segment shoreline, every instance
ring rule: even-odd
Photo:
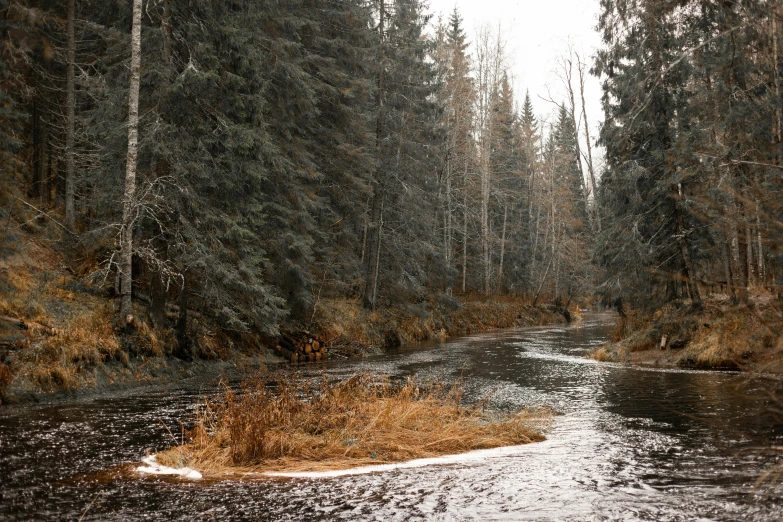
[[[42,403],[53,403],[111,395],[148,386],[165,385],[197,378],[218,380],[224,378],[241,379],[266,366],[274,367],[295,366],[277,355],[265,345],[259,343],[248,349],[236,348],[215,359],[194,357],[188,360],[172,355],[126,357],[119,360],[98,361],[85,367],[65,368],[74,375],[65,383],[41,382],[38,371],[59,371],[59,363],[27,363],[18,365],[9,382],[0,382],[0,407]],[[318,333],[330,339],[330,351],[341,354],[321,361],[359,358],[370,355],[378,355],[400,346],[435,339],[446,339],[501,329],[565,323],[563,316],[544,304],[533,308],[523,299],[506,298],[506,302],[463,302],[455,315],[440,309],[432,310],[424,317],[420,314],[404,313],[408,308],[395,308],[369,312],[353,306],[358,312],[344,315],[341,320],[319,325]],[[4,358],[0,358],[0,366],[8,367],[6,363],[22,357],[21,350],[6,350]],[[33,347],[37,341],[50,343],[57,339],[27,331]],[[352,346],[361,348],[356,354],[342,355],[341,349]],[[362,321],[356,323],[356,313],[365,315]],[[342,301],[339,310],[344,310],[346,303]]]
[[[731,302],[727,295],[715,294],[706,299],[696,308],[689,301],[671,303],[648,315],[629,312],[625,319],[619,317],[613,341],[597,348],[586,356],[599,361],[620,363],[643,367],[674,368],[737,372],[749,375],[783,375],[783,341],[776,334],[783,324],[768,295],[754,295],[748,305],[738,305]]]

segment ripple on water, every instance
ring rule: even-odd
[[[782,510],[780,490],[770,498],[751,494],[755,478],[774,461],[757,448],[782,443],[783,429],[769,411],[762,384],[749,384],[739,376],[706,372],[640,369],[585,360],[584,354],[607,339],[612,327],[612,318],[589,318],[579,327],[543,327],[496,332],[454,340],[444,348],[422,346],[361,361],[305,368],[301,372],[316,379],[322,372],[339,379],[358,371],[370,370],[401,377],[415,373],[438,378],[465,377],[467,400],[477,400],[492,391],[491,406],[510,409],[544,404],[558,411],[547,441],[428,467],[401,467],[361,475],[192,483],[162,478],[134,479],[119,464],[140,461],[146,450],[165,449],[203,393],[213,393],[219,388],[194,381],[182,385],[133,391],[116,397],[69,404],[0,410],[0,518],[7,520],[77,520],[92,502],[85,519],[242,520],[520,520],[616,521],[777,520]]]

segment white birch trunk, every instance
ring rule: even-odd
[[[131,57],[129,99],[128,134],[128,149],[127,153],[122,225],[120,236],[121,245],[120,264],[121,282],[120,280],[121,293],[120,316],[123,321],[130,322],[132,318],[132,310],[131,301],[133,240],[132,231],[135,219],[135,205],[136,171],[138,147],[139,99],[140,77],[141,33],[141,0],[133,0],[132,28],[131,37]]]

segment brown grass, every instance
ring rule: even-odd
[[[734,304],[727,295],[717,294],[705,297],[700,308],[692,308],[689,302],[670,303],[651,314],[641,315],[629,311],[627,321],[618,320],[613,343],[597,349],[588,356],[596,360],[633,363],[729,370],[754,370],[781,373],[781,353],[775,346],[783,346],[783,319],[778,308],[781,304],[770,294],[756,293],[751,296],[750,306]],[[659,350],[662,336],[667,338],[666,350]]]
[[[546,425],[550,416],[546,411],[523,411],[503,416],[484,412],[484,402],[472,407],[460,406],[461,388],[457,385],[449,387],[437,384],[425,386],[412,379],[400,386],[393,386],[387,378],[378,379],[368,374],[360,374],[336,385],[325,380],[317,386],[291,378],[273,384],[264,376],[246,385],[241,395],[227,389],[220,400],[206,402],[197,415],[196,427],[188,433],[190,443],[172,449],[158,456],[160,464],[177,467],[188,466],[213,476],[238,471],[323,471],[462,453],[473,450],[523,444],[543,440],[540,430]]]
[[[0,363],[0,405],[2,405],[3,401],[2,397],[3,391],[6,386],[11,383],[13,377],[8,367],[4,363]]]
[[[315,328],[330,347],[353,344],[366,347],[382,347],[390,344],[390,340],[406,343],[442,337],[476,333],[497,328],[506,328],[563,321],[563,317],[542,306],[533,307],[530,299],[517,296],[494,296],[490,299],[477,295],[460,296],[458,308],[454,309],[444,306],[432,297],[419,304],[402,305],[370,311],[364,308],[359,299],[324,299],[320,301],[313,319]]]
[[[620,359],[620,354],[616,351],[612,350],[611,347],[605,346],[601,346],[589,354],[589,357],[595,360],[602,362],[618,362]]]

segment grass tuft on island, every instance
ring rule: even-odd
[[[370,465],[397,463],[418,459],[458,454],[474,450],[518,445],[544,440],[542,432],[549,424],[551,413],[545,409],[527,410],[506,414],[485,411],[488,398],[469,407],[461,405],[462,385],[424,384],[414,379],[395,385],[390,380],[363,373],[338,383],[324,379],[318,384],[292,377],[275,380],[265,374],[244,385],[240,394],[228,389],[218,399],[206,401],[197,411],[195,427],[187,433],[189,442],[156,456],[160,464],[176,468],[187,467],[199,470],[208,477],[250,472],[313,472],[338,470]]]

